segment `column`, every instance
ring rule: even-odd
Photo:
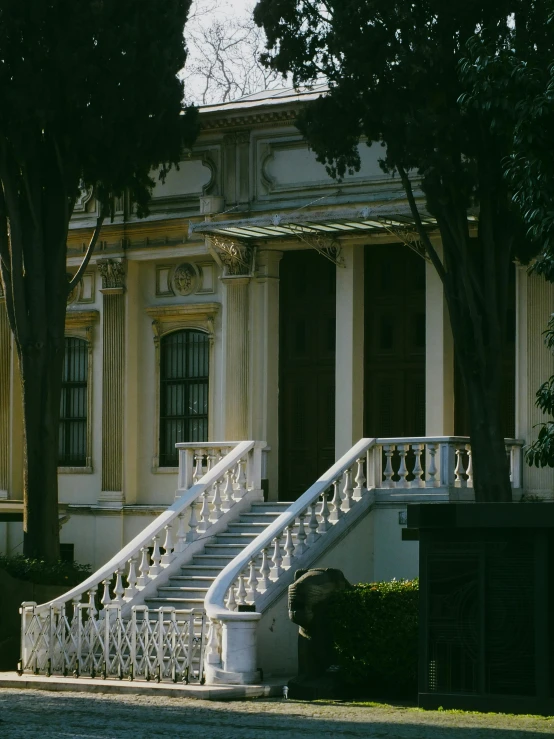
[[[248,353],[249,336],[248,315],[248,301],[250,277],[242,275],[229,275],[221,278],[226,288],[225,339],[225,388],[224,392],[225,402],[225,440],[245,440],[249,437],[248,410],[249,406],[248,399],[248,366],[249,362]]]
[[[554,310],[554,287],[540,276],[528,276],[525,266],[517,269],[516,286],[516,437],[523,440],[528,444],[537,439],[538,430],[535,426],[550,419],[535,406],[535,397],[538,389],[554,372],[554,355],[545,347],[543,333]],[[554,489],[554,471],[550,468],[541,468],[530,467],[523,462],[523,489],[528,493],[551,497]]]
[[[6,307],[0,287],[0,500],[8,497],[10,470],[10,421],[11,399],[11,331],[8,320]]]
[[[426,436],[446,436],[454,434],[454,347],[447,305],[445,300],[442,282],[432,264],[426,263],[426,389]],[[442,248],[440,244],[435,244],[438,253],[442,256]]]
[[[96,262],[104,283],[101,291],[103,295],[103,366],[102,389],[102,489],[99,500],[105,503],[121,504],[124,500],[123,485],[123,447],[125,371],[125,306],[124,265],[122,260],[106,259]]]
[[[339,458],[351,448],[363,435],[364,407],[364,245],[350,246],[342,247],[341,255],[344,261],[344,266],[337,266],[336,291],[336,382],[335,407],[335,459]]]
[[[250,310],[252,330],[251,386],[251,424],[253,439],[267,441],[268,447],[264,477],[268,480],[270,500],[277,500],[278,490],[278,450],[279,435],[278,431],[279,383],[279,265],[283,252],[264,249],[257,252],[256,261],[256,275],[252,289],[252,304]]]

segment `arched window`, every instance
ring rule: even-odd
[[[85,467],[87,463],[87,411],[88,355],[88,342],[82,339],[66,337],[65,342],[65,354],[63,370],[59,434],[59,466],[68,467]]]
[[[209,345],[209,334],[199,331],[186,329],[174,332],[162,338],[160,346],[161,351],[160,364],[160,447],[159,460],[162,467],[178,466],[178,455],[174,445],[179,442],[200,442],[208,440]]]

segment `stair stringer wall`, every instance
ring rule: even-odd
[[[294,676],[297,672],[298,626],[290,621],[288,613],[288,586],[293,582],[295,570],[313,567],[327,567],[340,569],[351,584],[388,579],[418,577],[418,542],[401,541],[401,527],[398,523],[398,512],[405,509],[405,503],[375,504],[372,495],[367,499],[359,502],[355,509],[346,516],[306,552],[306,560],[301,560],[281,577],[276,592],[269,592],[265,604],[261,599],[257,607],[262,613],[257,632],[257,647],[258,667],[262,669],[264,676]]]

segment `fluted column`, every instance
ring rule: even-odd
[[[538,389],[554,372],[554,357],[544,344],[543,332],[554,309],[554,287],[541,277],[535,276],[529,277],[525,268],[519,268],[517,274],[516,371],[516,436],[528,443],[536,440],[539,429],[533,427],[550,419],[535,406],[535,397]],[[554,471],[550,468],[538,469],[523,463],[523,482],[524,490],[529,493],[539,493],[543,496],[551,497],[554,489]]]
[[[0,290],[0,499],[8,497],[10,466],[10,410],[11,406],[10,395],[11,339],[11,333],[8,321],[6,306]]]
[[[225,353],[225,440],[243,440],[248,438],[248,419],[249,405],[248,398],[249,380],[248,321],[249,303],[248,299],[250,276],[234,275],[221,278],[226,288]]]
[[[123,452],[125,365],[125,305],[124,266],[122,261],[107,259],[98,261],[98,266],[103,282],[103,315],[103,373],[102,406],[102,490],[99,499],[104,502],[119,503],[124,501],[123,484]]]

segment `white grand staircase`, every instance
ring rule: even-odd
[[[286,647],[279,641],[259,660],[258,627],[283,598],[296,570],[315,566],[340,543],[349,541],[350,534],[378,506],[402,510],[410,502],[471,501],[473,494],[471,447],[465,437],[361,439],[293,503],[264,502],[261,484],[263,442],[250,441],[179,445],[179,476],[175,502],[93,575],[64,595],[46,604],[23,603],[20,673],[55,674],[215,683],[250,684],[260,681],[261,671],[271,674],[275,654]],[[521,488],[521,441],[509,439],[505,441],[513,488]],[[346,546],[346,557],[357,558],[357,551]],[[273,633],[273,620],[261,634]],[[287,649],[297,649],[291,641]]]
[[[225,567],[250,544],[292,504],[285,502],[254,502],[250,510],[240,514],[238,521],[229,523],[226,530],[209,540],[200,553],[194,555],[191,560],[182,566],[179,573],[170,578],[167,584],[158,589],[156,597],[146,598],[145,603],[150,610],[162,607],[170,607],[178,610],[203,609],[207,592]]]

